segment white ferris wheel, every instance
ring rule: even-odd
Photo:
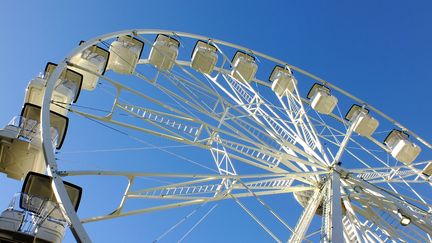
[[[0,239],[11,242],[26,242],[29,238],[44,242],[61,242],[68,226],[78,242],[91,242],[83,224],[165,210],[176,210],[188,206],[195,210],[176,224],[168,226],[155,241],[163,238],[203,205],[216,205],[219,201],[230,200],[261,229],[267,240],[297,242],[432,242],[432,199],[428,196],[431,188],[432,163],[430,157],[432,146],[418,135],[354,95],[293,65],[245,47],[199,35],[172,31],[143,29],[111,33],[83,42],[58,64],[48,63],[44,72],[29,83],[21,113],[0,131],[0,171],[15,179],[24,180],[23,190],[15,195],[10,205],[0,216]],[[111,200],[118,204],[107,212],[79,218],[76,212],[82,195],[87,189],[88,178],[119,178],[125,183],[121,193]],[[91,153],[124,151],[121,156],[106,156],[96,166],[90,159],[76,165],[61,162],[68,153],[62,150],[63,141],[76,139],[95,148],[75,154],[86,156]],[[281,195],[288,195],[285,205],[302,207],[297,215],[290,214],[290,219],[278,208],[272,207],[272,200]],[[261,210],[269,214],[274,221],[270,224],[264,222],[256,212],[244,202],[248,197],[257,202]],[[143,146],[135,148],[124,147],[121,138]],[[286,230],[283,235],[273,230],[273,224],[278,224]],[[82,199],[81,208],[99,198],[96,194],[92,200]],[[90,128],[88,124],[101,128],[108,136]],[[215,207],[211,207],[195,226],[201,222]],[[100,149],[104,143],[110,145],[110,149]],[[63,182],[73,180],[74,184]]]

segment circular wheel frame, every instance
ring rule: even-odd
[[[340,88],[297,67],[248,48],[198,35],[164,30],[129,30],[104,35],[85,42],[72,51],[58,66],[47,82],[41,115],[43,149],[52,175],[57,198],[62,204],[77,241],[91,241],[81,224],[90,222],[192,205],[201,205],[227,199],[233,200],[274,240],[296,242],[317,237],[325,241],[341,242],[384,241],[388,239],[398,241],[429,241],[432,230],[430,199],[425,195],[430,189],[430,180],[423,170],[428,164],[431,145],[414,133],[377,109]],[[175,172],[180,168],[161,166],[159,173],[115,170],[61,170],[57,165],[55,152],[51,143],[49,113],[52,93],[57,79],[65,68],[72,66],[84,72],[91,72],[84,68],[70,63],[70,58],[94,45],[108,49],[112,40],[120,36],[132,36],[143,42],[145,53],[153,46],[152,37],[158,34],[168,35],[180,42],[179,55],[172,69],[165,72],[150,64],[148,59],[141,57],[135,70],[131,75],[121,75],[108,71],[100,75],[97,90],[103,86],[112,102],[105,114],[93,106],[56,104],[79,116],[83,117],[124,135],[139,143],[151,146],[178,159],[192,163],[198,169],[188,173]],[[120,205],[105,215],[79,219],[66,195],[61,177],[90,175],[127,178],[125,194],[119,196]],[[424,150],[412,164],[404,164],[391,157],[392,149],[382,142],[392,129],[399,129]],[[218,59],[216,66],[210,74],[203,74],[191,68],[190,54],[196,40],[216,46]],[[356,122],[346,120],[343,115],[354,103],[367,110],[379,123],[379,127],[371,136],[361,137],[354,131]],[[306,91],[315,84],[324,85],[339,101],[332,113],[324,115],[315,111]],[[278,210],[273,208],[267,200],[274,195],[291,194],[304,208],[291,226]],[[296,86],[280,95],[272,91],[272,83],[267,80],[274,66],[293,72]],[[286,229],[286,236],[278,235],[240,200],[246,196],[254,199]],[[244,80],[232,59],[236,50],[254,59],[259,71],[251,81]],[[129,209],[125,206],[130,200],[156,200],[155,206]],[[139,178],[152,178],[165,183],[142,188],[136,185]],[[216,167],[210,168],[209,164],[201,164],[192,159],[204,155],[203,150]],[[312,219],[321,216],[322,222],[317,231],[311,231]],[[184,147],[181,155],[166,149],[161,145]],[[155,145],[150,143],[147,137],[160,137],[163,144]],[[409,224],[402,228],[400,223],[408,218]],[[318,207],[321,215],[316,217]]]

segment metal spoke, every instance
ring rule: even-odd
[[[297,223],[293,234],[289,240],[289,242],[295,243],[300,242],[302,241],[308,229],[314,215],[317,209],[321,203],[325,193],[326,193],[327,189],[327,185],[324,186],[324,187],[319,190],[315,190],[313,195],[310,198],[308,204],[304,209]]]

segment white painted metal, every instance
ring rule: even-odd
[[[330,178],[329,177],[331,186],[329,188],[329,193],[327,194],[329,198],[328,200],[329,206],[329,214],[324,216],[330,217],[327,221],[328,223],[326,233],[327,231],[327,238],[329,242],[343,242],[343,231],[340,229],[343,229],[342,218],[342,213],[341,194],[340,187],[341,189],[340,177],[339,172],[333,171]]]
[[[424,167],[426,168],[424,168],[422,173],[428,176],[429,178],[432,174],[432,162],[430,162]]]
[[[178,54],[178,45],[165,45],[157,40],[154,44],[142,36],[146,34],[164,34],[159,37],[171,43],[170,35],[208,41],[206,37],[177,32],[154,30],[138,30],[113,33],[90,40],[74,50],[69,57],[76,55],[91,46],[116,37],[129,35],[153,46],[149,60],[136,60],[137,64],[154,64],[159,71],[155,78],[136,72],[135,64],[123,73],[130,73],[152,85],[189,109],[206,116],[219,126],[195,117],[178,106],[168,105],[85,67],[70,63],[68,57],[61,63],[48,81],[42,109],[42,141],[47,164],[54,178],[54,191],[72,225],[72,230],[78,241],[89,241],[88,237],[72,207],[59,177],[52,147],[49,149],[49,107],[54,84],[63,69],[68,65],[102,79],[114,86],[117,92],[111,112],[106,116],[99,116],[72,109],[76,114],[110,124],[114,124],[193,146],[210,150],[218,168],[219,176],[206,176],[196,179],[162,187],[131,191],[136,173],[105,173],[113,175],[127,175],[128,185],[118,208],[111,214],[89,218],[82,222],[89,222],[226,199],[277,194],[305,190],[316,190],[299,220],[291,238],[292,243],[303,241],[316,210],[320,205],[323,197],[329,202],[326,216],[326,235],[330,242],[343,242],[344,232],[347,240],[362,239],[366,241],[383,241],[380,235],[369,230],[365,233],[358,233],[362,230],[372,228],[363,220],[372,217],[375,211],[364,210],[354,205],[348,215],[342,217],[341,199],[346,191],[352,192],[356,180],[347,177],[349,170],[329,167],[338,163],[344,154],[354,157],[357,162],[366,167],[370,167],[364,159],[352,152],[350,146],[357,146],[382,165],[383,169],[374,167],[351,172],[364,177],[369,183],[382,181],[395,191],[391,183],[404,182],[415,182],[428,183],[425,176],[415,167],[392,167],[352,137],[353,131],[367,136],[367,140],[386,153],[392,151],[370,136],[374,132],[369,123],[361,129],[359,124],[368,119],[357,119],[346,131],[337,129],[318,118],[309,117],[304,105],[308,104],[299,94],[295,83],[288,83],[286,87],[279,87],[276,93],[280,103],[275,105],[262,96],[249,82],[270,87],[270,84],[254,78],[258,68],[252,57],[245,54],[235,57],[232,64],[220,47],[227,46],[290,68],[312,78],[361,104],[365,103],[348,93],[300,69],[263,54],[219,40],[211,40],[223,60],[223,64],[218,67],[211,65],[199,68],[197,64],[192,66],[204,73],[207,84],[185,69],[192,64],[187,61],[176,61]],[[350,195],[357,202],[364,202],[362,197],[368,196],[382,212],[384,204],[393,203],[415,217],[415,225],[427,232],[431,229],[422,212],[410,206],[406,201],[393,198],[385,200],[380,197],[377,189],[371,185],[367,192]],[[335,97],[316,92],[309,104],[320,113],[327,114],[343,125],[350,125],[332,112],[338,102]],[[233,159],[282,176],[274,178],[266,175],[259,179],[251,177],[243,186],[236,182],[241,176],[235,172]],[[182,202],[124,212],[122,208],[129,198],[153,198],[183,200]],[[151,125],[150,129],[123,122],[112,117],[116,110],[121,110]],[[122,101],[120,96],[126,91],[164,109],[151,109]],[[425,146],[431,148],[430,144],[371,106],[367,105],[369,109],[396,126],[404,129]],[[218,101],[209,106],[197,98],[196,91]],[[328,159],[326,148],[322,145],[323,141],[337,147],[335,156],[329,153],[332,159]],[[174,91],[157,82],[159,77],[163,77],[180,90]],[[394,227],[378,220],[373,224],[380,229]],[[318,176],[323,173],[332,173],[323,187],[319,186],[324,180]],[[292,186],[293,179],[309,186]],[[174,67],[184,72],[183,77],[174,73]],[[409,237],[397,231],[393,232],[401,238]],[[212,69],[217,76],[210,76]],[[357,218],[356,211],[363,219]],[[61,175],[75,174],[66,172]],[[226,66],[233,66],[232,71]],[[105,172],[95,172],[101,175]],[[248,191],[244,193],[245,185]]]
[[[427,233],[432,232],[432,221],[428,212],[416,206],[405,201],[402,195],[394,195],[374,185],[358,179],[350,178],[356,184],[365,189],[361,190],[366,193],[369,202],[373,202],[382,210],[393,214],[397,214],[398,210],[401,210],[407,214],[411,216],[412,223]]]
[[[308,205],[305,207],[303,212],[298,221],[294,230],[294,232],[289,240],[289,242],[295,243],[302,242],[303,239],[308,229],[314,215],[317,209],[322,202],[322,199],[326,193],[328,189],[328,185],[325,185],[322,189],[318,190],[315,190],[314,193],[309,200]]]
[[[50,103],[56,80],[59,78],[62,72],[66,67],[66,60],[63,60],[57,67],[54,72],[50,77],[47,82],[45,93],[42,104],[41,117],[41,130],[42,138],[41,140],[46,163],[47,163],[48,173],[52,175],[53,179],[53,190],[57,200],[60,204],[64,216],[70,220],[72,231],[77,241],[82,242],[91,242],[91,241],[87,233],[84,229],[69,198],[63,183],[61,177],[57,176],[57,165],[55,161],[54,150],[51,143],[50,124]],[[83,51],[98,41],[95,39],[84,44],[74,50],[69,56],[73,56]]]

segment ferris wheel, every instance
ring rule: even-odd
[[[22,112],[0,131],[0,170],[12,178],[24,181],[23,191],[15,196],[10,205],[0,216],[0,238],[14,242],[31,237],[50,242],[61,242],[69,225],[77,241],[91,242],[83,224],[191,206],[193,211],[154,240],[159,241],[204,205],[215,205],[221,201],[231,201],[261,229],[267,240],[297,242],[310,241],[339,242],[432,242],[432,199],[428,196],[431,188],[432,162],[430,158],[432,146],[424,139],[371,105],[348,92],[293,65],[245,47],[199,35],[165,30],[129,30],[104,35],[81,43],[62,62],[47,64],[43,73],[29,82]],[[75,210],[92,202],[81,197],[89,178],[119,178],[125,182],[124,189],[111,201],[119,204],[104,213],[79,218]],[[95,165],[90,160],[76,165],[61,162],[69,154],[61,147],[70,139],[80,140],[82,144],[97,148],[74,152],[83,157],[91,153],[124,151],[121,156],[106,156]],[[301,208],[298,214],[289,218],[279,208],[273,207],[271,201],[282,195],[289,195],[286,205]],[[254,210],[243,201],[247,198],[257,201],[259,209],[271,215],[274,223],[266,224]],[[281,236],[271,228],[277,223],[286,231]],[[123,139],[143,147],[124,147]],[[212,206],[194,227],[213,210]],[[105,142],[111,149],[100,149]],[[97,201],[97,195],[91,201]]]

